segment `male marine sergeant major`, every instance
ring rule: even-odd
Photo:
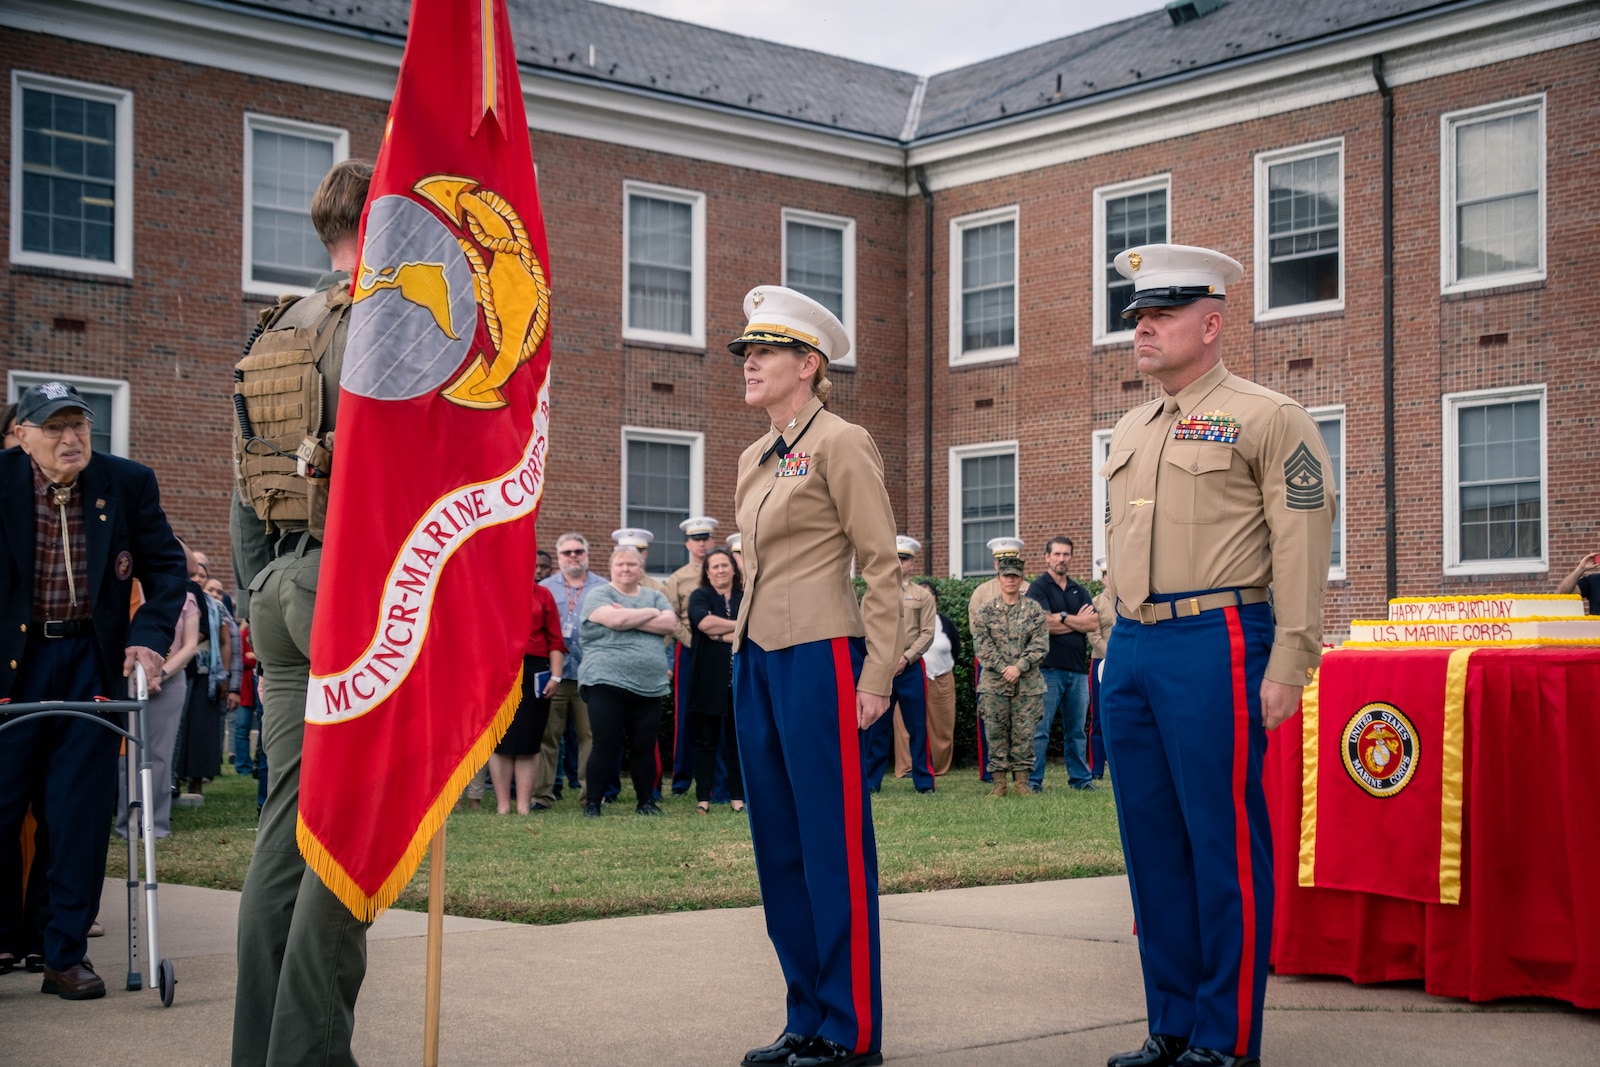
[[[26,389],[18,403],[15,431],[21,447],[0,451],[0,695],[18,703],[54,700],[127,699],[126,676],[143,663],[152,691],[160,688],[163,661],[172,641],[188,582],[184,555],[161,508],[155,475],[149,468],[115,456],[92,453],[92,416],[83,397],[69,384],[51,381]],[[44,978],[41,990],[71,1001],[103,997],[106,986],[85,955],[86,937],[98,911],[117,790],[119,737],[94,722],[51,715],[20,722],[0,736],[0,905],[22,883],[18,842],[27,804],[42,797],[38,810],[49,841],[48,920],[43,937]],[[21,952],[20,931],[8,928],[22,913],[14,906],[0,906],[0,952]],[[129,620],[132,580],[139,580],[145,600]]]
[[[1225,288],[1243,277],[1241,265],[1219,252],[1186,246],[1150,245],[1119,253],[1115,267],[1136,286],[1125,317],[1135,319],[1134,350],[1139,370],[1159,382],[1164,396],[1131,411],[1117,424],[1102,476],[1109,478],[1108,585],[1117,616],[1107,649],[1101,703],[1140,945],[1150,1034],[1142,1049],[1110,1058],[1108,1067],[1257,1067],[1273,905],[1272,851],[1261,773],[1267,730],[1291,716],[1320,659],[1323,604],[1335,501],[1328,460],[1317,425],[1296,401],[1231,374],[1221,363]]]
[[[350,1064],[355,1002],[366,971],[366,929],[303,861],[295,838],[314,607],[339,388],[350,304],[350,272],[357,261],[359,225],[372,174],[371,163],[347,159],[325,175],[311,202],[312,223],[330,255],[332,272],[321,277],[312,296],[281,302],[263,318],[263,329],[238,367],[253,433],[238,436],[239,482],[232,517],[235,568],[257,658],[264,671],[263,747],[267,755],[269,782],[252,860],[241,895],[232,1055],[234,1066]],[[300,404],[284,403],[274,379],[309,391]],[[296,452],[300,452],[306,477],[297,473]],[[301,413],[320,413],[314,426]],[[271,398],[276,404],[256,404],[254,397]]]

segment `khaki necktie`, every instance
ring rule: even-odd
[[[1121,546],[1130,563],[1125,579],[1118,577],[1117,596],[1124,603],[1134,608],[1145,601],[1149,594],[1157,475],[1162,453],[1179,410],[1177,397],[1167,396],[1163,405],[1161,416],[1148,426],[1149,432],[1142,443],[1128,486],[1130,497],[1127,504],[1129,518]]]

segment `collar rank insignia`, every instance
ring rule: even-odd
[[[1213,411],[1187,417],[1179,421],[1174,428],[1173,440],[1201,440],[1231,444],[1236,442],[1241,428],[1240,422],[1233,415],[1220,411]]]
[[[788,453],[780,459],[775,472],[775,477],[798,477],[808,475],[810,458],[808,453]]]

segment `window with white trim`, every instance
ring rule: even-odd
[[[628,339],[704,347],[705,259],[704,193],[631,182],[625,182],[623,332]]]
[[[1018,522],[1017,441],[954,447],[950,450],[950,515],[951,573],[955,576],[989,574],[992,570],[992,554],[987,551],[987,543],[992,537],[1016,537]]]
[[[829,362],[836,366],[854,366],[856,361],[855,338],[855,220],[792,209],[782,211],[783,231],[783,284],[815,299],[839,318],[852,342],[850,352]]]
[[[1129,340],[1132,336],[1133,324],[1121,318],[1121,313],[1133,299],[1134,282],[1121,276],[1114,264],[1116,256],[1123,251],[1146,244],[1167,243],[1170,239],[1170,176],[1162,176],[1100,188],[1094,191],[1095,292],[1093,326],[1095,343]]]
[[[689,561],[679,524],[691,516],[703,514],[704,472],[704,434],[626,427],[622,431],[623,454],[622,477],[622,526],[649,529],[654,535],[647,562],[647,572],[654,575],[668,575]]]
[[[1441,264],[1443,292],[1453,292],[1544,279],[1545,209],[1545,160],[1544,99],[1541,95],[1443,115],[1442,120]]]
[[[1018,210],[1015,206],[954,219],[950,223],[950,284],[949,303],[950,361],[953,365],[1012,358],[1017,355]]]
[[[244,178],[243,286],[246,291],[274,295],[290,292],[310,292],[319,277],[331,269],[330,257],[312,224],[310,208],[313,193],[332,167],[348,157],[348,132],[342,129],[247,113],[245,117]]]
[[[1346,575],[1344,535],[1344,523],[1345,501],[1342,494],[1342,488],[1345,478],[1344,449],[1344,430],[1345,408],[1341,405],[1308,409],[1317,425],[1331,461],[1331,472],[1334,482],[1336,505],[1332,530],[1332,545],[1328,580],[1342,580]]]
[[[7,402],[17,402],[25,390],[36,385],[57,381],[70,385],[78,390],[88,405],[92,421],[91,438],[92,451],[127,457],[129,453],[129,383],[123,380],[52,374],[43,372],[12,370],[7,373]]]
[[[1548,569],[1547,548],[1545,386],[1536,386],[1444,395],[1444,466],[1445,574],[1543,573]]]
[[[1092,556],[1088,573],[1091,578],[1103,579],[1105,569],[1102,564],[1107,552],[1106,526],[1109,521],[1109,504],[1108,481],[1098,473],[1109,459],[1113,429],[1095,430],[1092,435],[1091,467],[1092,487],[1092,513],[1090,525],[1092,532]]]
[[[1256,156],[1256,185],[1257,199],[1255,304],[1257,320],[1343,308],[1343,143],[1341,139]]]
[[[130,91],[12,70],[12,97],[10,262],[14,263],[121,277],[132,277],[133,96]]]

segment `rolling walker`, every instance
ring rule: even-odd
[[[148,681],[142,665],[136,665],[134,685],[136,700],[117,701],[97,697],[94,701],[48,701],[0,705],[0,732],[26,718],[37,714],[81,718],[97,723],[127,740],[123,769],[128,783],[129,827],[133,825],[136,810],[143,843],[145,904],[150,987],[158,991],[163,1008],[172,1004],[177,980],[172,962],[159,954],[153,815],[144,798],[153,795],[152,766],[146,750]],[[145,986],[139,969],[138,872],[138,842],[130,830],[127,841],[128,963],[126,990],[135,992]],[[118,726],[102,717],[107,712],[127,712],[132,731]]]

